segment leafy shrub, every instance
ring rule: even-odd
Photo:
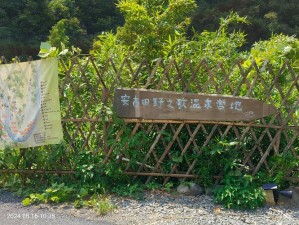
[[[75,189],[66,185],[63,183],[59,184],[57,183],[53,183],[51,187],[47,188],[42,194],[37,193],[33,193],[29,195],[29,197],[24,199],[23,202],[24,205],[27,206],[34,203],[41,202],[46,202],[44,203],[50,202],[57,203],[64,202],[68,200],[72,200],[74,195]]]
[[[224,187],[220,188],[216,190],[215,201],[218,203],[223,203],[226,208],[245,209],[255,209],[263,205],[265,198],[264,193],[261,187],[257,186],[257,184],[254,180],[252,176],[245,174],[241,174],[240,171],[236,171],[230,173],[225,176],[224,181]]]

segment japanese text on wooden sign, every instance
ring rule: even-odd
[[[276,112],[276,110],[273,106],[265,104],[261,101],[249,98],[228,96],[224,95],[198,94],[155,90],[122,88],[120,89],[116,89],[114,99],[114,107],[118,116],[124,118],[157,119],[188,120],[200,120],[233,121],[248,121],[270,115]]]

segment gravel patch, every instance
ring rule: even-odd
[[[155,192],[157,193],[147,193],[144,200],[140,201],[127,199],[121,199],[117,198],[112,200],[119,208],[112,213],[102,218],[110,222],[121,225],[130,224],[167,224],[171,225],[190,224],[217,224],[221,225],[230,224],[238,225],[247,224],[263,224],[267,225],[290,224],[294,225],[299,224],[299,212],[294,208],[286,208],[278,205],[272,206],[266,206],[257,210],[231,210],[225,209],[219,205],[215,204],[210,196],[203,195],[195,197],[163,193]]]
[[[28,207],[24,207],[21,203],[21,199],[15,197],[8,192],[0,192],[0,224],[11,225],[72,225],[92,225],[96,224],[117,225],[127,225],[164,224],[168,225],[211,224],[227,225],[225,224],[241,225],[245,224],[290,225],[295,225],[299,224],[299,212],[297,208],[289,208],[278,205],[265,206],[256,210],[247,210],[242,211],[225,209],[219,205],[213,203],[212,198],[206,195],[196,196],[186,196],[156,191],[152,192],[145,192],[143,200],[137,200],[112,196],[110,200],[118,208],[104,216],[99,216],[91,209],[86,208],[80,209],[76,209],[67,204],[53,205],[40,204]],[[29,218],[9,218],[10,214],[29,215]],[[34,218],[35,214],[39,218]]]

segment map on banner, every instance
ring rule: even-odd
[[[0,65],[0,149],[7,147],[25,148],[51,144],[58,144],[62,142],[63,138],[60,109],[58,85],[58,64],[57,59],[53,58],[45,59],[27,62]]]

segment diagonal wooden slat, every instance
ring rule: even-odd
[[[202,125],[198,124],[195,129],[191,134],[189,132],[190,137],[188,141],[184,147],[181,151],[181,152],[180,156],[183,157],[186,153],[188,149],[192,142],[194,142],[194,139],[201,126]],[[170,173],[173,173],[176,169],[178,166],[177,162],[176,164],[173,165],[171,169]],[[165,183],[167,183],[169,179],[170,178],[166,178],[164,182]],[[190,131],[190,126],[188,124],[185,126],[188,126],[188,131]],[[190,166],[192,165],[188,164],[188,168],[192,167]]]
[[[168,144],[168,145],[162,155],[159,159],[157,163],[154,168],[153,172],[157,172],[157,170],[160,166],[160,165],[168,153],[169,153],[170,149],[174,143],[176,138],[179,134],[184,125],[185,124],[180,124],[174,135],[172,139]],[[146,182],[150,182],[151,178],[152,177],[149,177]]]

